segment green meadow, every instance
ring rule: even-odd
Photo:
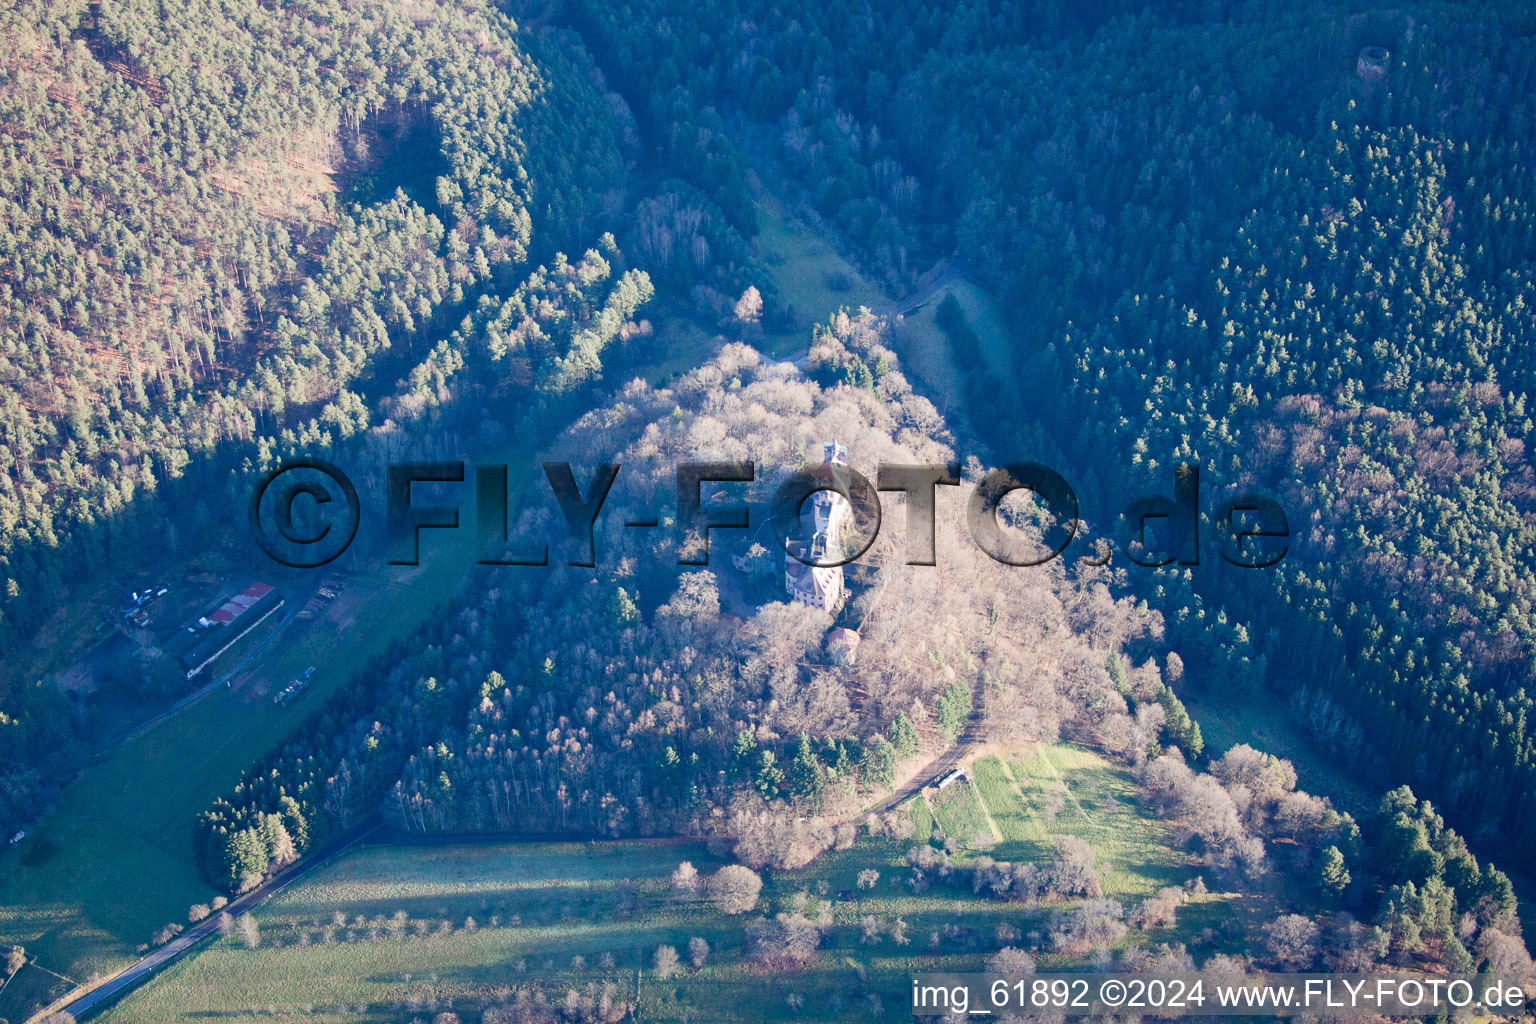
[[[250,949],[237,937],[218,939],[127,998],[100,1019],[111,1024],[185,1024],[210,1018],[351,1024],[406,1020],[450,1010],[473,1022],[482,1009],[536,990],[553,1001],[609,983],[620,1000],[638,1000],[637,1017],[650,1021],[871,1020],[875,1000],[887,1016],[902,1016],[911,973],[932,970],[978,970],[1000,945],[1034,945],[1043,968],[1069,965],[1042,937],[1059,905],[1031,908],[974,894],[968,884],[937,884],[914,892],[905,851],[926,839],[933,820],[921,797],[904,804],[913,838],[863,835],[853,848],[829,853],[805,870],[767,873],[757,908],[742,916],[724,916],[702,895],[679,897],[669,878],[684,859],[706,876],[725,862],[698,844],[663,840],[584,843],[484,843],[444,846],[384,845],[362,848],[297,884],[255,912],[260,944]],[[957,796],[938,802],[940,821],[965,822],[989,835],[988,814],[1004,837],[984,852],[1001,859],[1047,858],[1052,834],[1079,834],[1093,845],[1107,874],[1108,894],[1131,906],[1140,896],[1195,875],[1166,830],[1131,805],[1129,772],[1081,748],[1059,745],[977,765],[978,783],[947,786]],[[766,916],[798,912],[825,923],[819,947],[802,966],[764,964],[753,956],[746,929]],[[1215,889],[1186,903],[1173,929],[1127,936],[1126,941],[1232,942],[1230,895]],[[1048,824],[1034,800],[1063,783],[1075,799]],[[675,946],[684,968],[673,978],[659,978],[653,967],[656,949]],[[688,943],[698,937],[711,949],[700,969],[688,964]],[[879,872],[871,888],[860,888],[860,873]],[[982,851],[977,845],[958,851],[959,862]],[[975,810],[951,811],[964,797]]]

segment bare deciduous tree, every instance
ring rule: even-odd
[[[755,907],[762,887],[762,879],[752,870],[741,865],[725,865],[710,880],[710,896],[716,906],[722,913],[734,915],[748,912]]]
[[[1034,958],[1024,950],[1013,947],[1004,947],[988,958],[987,967],[989,972],[1003,975],[1010,979],[1027,977],[1035,972],[1036,966]]]
[[[679,956],[675,947],[668,945],[661,945],[656,949],[653,959],[654,970],[658,978],[665,980],[672,978],[678,973],[679,965]]]
[[[671,877],[671,884],[674,891],[680,898],[688,898],[696,894],[700,885],[700,879],[697,871],[689,861],[682,861]]]
[[[260,944],[261,939],[258,924],[250,914],[242,914],[235,923],[234,929],[241,942],[249,949],[256,949]]]
[[[1307,969],[1316,957],[1319,928],[1310,918],[1296,914],[1281,915],[1264,927],[1265,945],[1271,959],[1278,968],[1293,971]]]

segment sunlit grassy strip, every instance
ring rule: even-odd
[[[992,817],[986,802],[982,797],[978,786],[974,781],[974,772],[972,772],[973,782],[967,786],[971,791],[975,805],[980,812],[984,829],[984,842],[989,845],[994,845],[1003,838],[1000,830]]]
[[[974,765],[973,772],[978,793],[1002,835],[1004,843],[1031,854],[1028,858],[1010,854],[1008,859],[1031,859],[1048,854],[1051,838],[1031,805],[1025,802],[1006,773],[1002,762],[995,758],[983,758]],[[997,850],[995,856],[1004,857],[1003,853]]]
[[[1011,761],[1009,767],[1024,799],[1041,822],[1042,830],[1049,835],[1058,834],[1065,819],[1084,816],[1085,812],[1068,782],[1061,777],[1054,764],[1047,756],[1047,747],[1037,745],[1028,752]],[[1061,807],[1053,816],[1047,811],[1053,794],[1061,794]]]
[[[1077,794],[1070,783],[1061,775],[1051,758],[1050,753],[1068,749],[1065,745],[1058,744],[1050,746],[1036,746],[1027,757],[1012,764],[1011,768],[1025,796],[1038,807],[1044,807],[1053,792],[1060,792],[1065,804],[1057,817],[1072,815],[1082,816],[1084,811]],[[1108,763],[1100,761],[1107,769]]]
[[[1029,798],[1040,806],[1058,780],[1066,787],[1065,805],[1051,826],[1053,833],[1080,836],[1095,849],[1109,894],[1128,899],[1139,899],[1165,885],[1181,884],[1193,874],[1170,825],[1137,804],[1135,780],[1128,768],[1113,764],[1091,750],[1071,744],[1058,744],[1036,750],[1032,757],[1015,763],[1012,769]]]
[[[703,872],[720,862],[695,846],[663,843],[568,843],[524,844],[487,843],[450,846],[381,846],[365,848],[347,858],[344,870],[327,868],[305,883],[274,898],[262,911],[264,916],[281,921],[344,908],[350,916],[403,909],[429,915],[433,906],[477,914],[486,894],[503,894],[667,875],[685,858]]]
[[[830,995],[874,988],[886,994],[886,1013],[897,1012],[911,970],[976,969],[999,923],[1019,924],[1021,908],[942,886],[916,895],[905,884],[901,862],[907,843],[871,842],[824,858],[807,871],[769,877],[760,911],[786,910],[795,891],[810,890],[813,916],[822,904],[832,909],[833,932],[806,970],[768,977],[744,956],[744,929],[756,915],[725,919],[705,901],[674,902],[667,877],[677,862],[689,858],[706,873],[718,863],[702,848],[637,844],[459,847],[424,852],[412,847],[370,849],[331,867],[258,912],[264,944],[254,951],[225,940],[175,967],[102,1019],[120,1024],[157,1024],[274,1011],[273,1020],[350,1022],[401,1019],[396,1005],[411,999],[464,999],[535,978],[560,990],[611,979],[632,995],[635,967],[649,966],[656,946],[665,943],[684,951],[689,937],[702,936],[714,950],[706,970],[663,984],[652,978],[645,983],[642,1020],[793,1020],[785,998],[790,991],[803,991],[818,1020],[865,1020],[868,1007],[849,998],[838,1010]],[[402,908],[414,919],[433,916],[454,921],[454,933],[300,947],[287,926],[299,924],[311,931],[344,905],[348,916],[380,917]],[[859,918],[878,914],[886,928],[899,916],[908,924],[909,944],[898,947],[888,936],[869,946],[859,940]],[[975,937],[960,944],[932,938],[948,923],[961,922]],[[618,912],[619,888],[627,883],[635,891],[636,909],[628,917]],[[857,890],[857,873],[871,866],[882,873],[874,890]],[[591,898],[570,900],[575,879],[597,879]],[[563,894],[554,898],[531,884],[542,877]],[[597,966],[606,951],[617,960],[612,972]],[[633,878],[615,877],[616,868],[633,865]],[[463,929],[465,914],[476,916],[477,931]],[[584,970],[571,967],[575,955],[587,958]],[[493,915],[502,919],[502,927],[487,927]]]

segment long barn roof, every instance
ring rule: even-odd
[[[228,625],[273,590],[270,585],[260,582],[256,582],[251,584],[223,604],[208,617],[212,621]]]

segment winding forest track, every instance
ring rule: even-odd
[[[925,305],[935,295],[952,283],[968,278],[967,270],[946,258],[923,275],[915,289],[900,298],[881,303],[872,312],[886,316],[906,315]]]
[[[955,741],[926,764],[906,782],[885,799],[861,813],[885,813],[892,810],[928,786],[933,785],[961,765],[967,756],[983,739],[985,719],[985,697],[984,693],[974,703],[966,725]]]

